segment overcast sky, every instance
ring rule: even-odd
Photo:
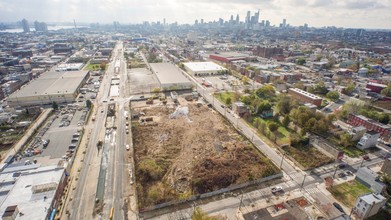
[[[225,20],[229,19],[231,14],[239,15],[242,22],[248,10],[253,15],[256,10],[261,9],[260,20],[270,20],[273,25],[278,25],[285,17],[289,24],[296,26],[306,23],[315,27],[329,26],[362,28],[382,28],[391,29],[391,0],[0,0],[0,22],[13,22],[25,18],[31,22],[35,20],[49,22],[72,22],[74,18],[78,22],[88,22],[111,23],[116,20],[122,23],[140,23],[144,21],[162,21],[164,17],[168,23],[176,22],[193,24],[195,19],[207,21],[217,20],[221,17]]]

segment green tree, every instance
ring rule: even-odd
[[[351,82],[343,89],[343,93],[347,95],[352,95],[353,91],[354,91],[356,86],[355,85],[353,82]]]
[[[265,100],[261,102],[257,105],[256,110],[256,114],[260,114],[265,111],[271,110],[272,106],[270,102],[266,100]]]
[[[52,108],[55,110],[59,109],[58,108],[58,104],[57,103],[53,101],[52,104]]]
[[[287,128],[288,128],[291,120],[290,119],[289,115],[287,115],[283,118],[282,122],[283,126]]]
[[[228,107],[229,106],[232,104],[232,100],[231,97],[227,97],[225,101],[225,103]]]
[[[386,96],[391,97],[391,83],[389,83],[388,86],[381,91],[381,94]]]
[[[328,91],[324,82],[322,81],[321,81],[315,85],[313,89],[313,92],[317,94],[326,94]]]
[[[283,115],[289,114],[293,106],[292,100],[289,96],[285,95],[280,95],[279,97],[278,95],[278,100],[275,106],[276,114]]]
[[[306,62],[305,58],[299,58],[296,60],[296,64],[299,65],[304,65]]]
[[[256,91],[256,95],[260,98],[268,99],[275,96],[275,90],[273,86],[268,84],[266,85],[265,85],[260,88]]]
[[[263,134],[266,134],[267,124],[265,122],[261,121],[258,126],[258,130]]]
[[[352,145],[352,138],[350,134],[346,133],[344,135],[343,133],[340,137],[340,142],[339,140],[340,145],[344,146],[342,147],[347,147]]]
[[[328,96],[326,97],[332,100],[335,101],[339,99],[339,92],[337,91],[331,91],[329,92],[328,92],[326,96]]]
[[[151,91],[156,94],[157,94],[161,92],[161,88],[157,87],[158,88],[155,88]]]
[[[272,121],[273,122],[269,122],[268,125],[268,127],[269,131],[273,133],[274,135],[274,140],[275,142],[277,137],[276,135],[277,129],[278,131],[279,125],[277,123]]]
[[[250,84],[249,83],[249,78],[245,76],[244,77],[243,75],[241,80],[244,85]]]

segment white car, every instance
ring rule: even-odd
[[[127,151],[128,150],[130,149],[130,148],[128,144],[127,143],[125,147]]]
[[[276,193],[284,190],[283,189],[281,186],[275,186],[277,187],[273,187],[271,190],[272,193]]]

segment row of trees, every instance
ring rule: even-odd
[[[298,125],[302,130],[314,133],[323,135],[327,133],[331,124],[332,120],[334,120],[334,116],[330,115],[326,118],[323,114],[319,113],[315,113],[308,109],[308,108],[301,106],[301,107],[293,109],[290,113],[290,117],[296,125]]]

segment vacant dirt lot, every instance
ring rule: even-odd
[[[188,104],[188,118],[182,114],[178,114],[176,118],[169,117],[176,109],[163,106],[149,108],[133,109],[137,112],[144,111],[145,115],[140,119],[153,118],[153,121],[143,123],[138,120],[132,122],[133,139],[135,150],[136,178],[139,204],[141,208],[177,199],[183,199],[191,196],[224,188],[234,184],[242,183],[275,174],[278,170],[269,160],[255,149],[253,145],[236,132],[237,131],[219,115],[204,105],[199,107],[194,104]],[[181,110],[186,113],[186,108]]]

